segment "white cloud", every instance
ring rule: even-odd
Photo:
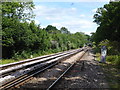
[[[62,26],[63,27],[69,28],[68,29],[71,33],[80,32],[85,32],[87,34],[91,34],[89,33],[94,31],[92,30],[96,30],[95,27],[96,29],[96,24],[94,24],[89,18],[88,20],[87,15],[83,14],[77,13],[77,8],[72,7],[70,8],[62,8],[56,7],[58,8],[44,6],[40,6],[36,5],[35,8],[37,9],[34,9],[34,13],[36,14],[36,18],[35,20],[36,24],[40,24],[41,22],[41,27],[44,28],[49,24],[50,25],[56,26],[59,30]],[[88,16],[90,19],[91,17]],[[45,21],[40,20],[42,19]]]
[[[47,20],[61,20],[61,18],[59,17],[52,17],[48,16],[44,18]]]
[[[48,8],[50,7],[36,5],[34,10],[33,10],[36,15],[39,16],[37,15],[42,16],[56,16],[65,15],[66,13],[70,15],[76,12],[77,10],[77,9],[73,7],[71,8],[52,8],[54,7]]]
[[[72,11],[76,11],[78,9],[74,8],[71,8]]]
[[[80,19],[77,21],[69,21],[58,23],[60,22],[56,23],[52,23],[51,25],[56,26],[59,30],[62,26],[63,27],[69,28],[68,29],[71,33],[80,32],[85,32],[85,33],[90,35],[91,31],[91,29],[94,29],[94,31],[96,27],[94,26],[96,26],[93,22],[86,20],[80,20]]]
[[[85,15],[83,14],[81,14],[80,17],[85,17]]]

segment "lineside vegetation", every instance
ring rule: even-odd
[[[109,2],[109,4],[106,4],[102,7],[97,9],[96,14],[94,16],[94,22],[98,24],[98,27],[95,33],[92,33],[92,34],[91,38],[94,43],[94,46],[95,52],[100,52],[101,45],[102,47],[103,45],[107,46],[107,51],[108,49],[107,54],[108,54],[107,58],[107,61],[111,61],[113,64],[118,65],[120,66],[120,57],[119,59],[120,55],[120,1],[118,2]],[[112,59],[114,60],[111,60]]]
[[[119,89],[120,87],[120,1],[118,2],[110,2],[109,4],[105,4],[103,7],[99,8],[98,9],[95,15],[94,16],[94,22],[98,24],[98,27],[96,32],[94,34],[93,32],[91,38],[92,40],[94,45],[93,46],[95,53],[98,53],[95,55],[98,55],[100,57],[100,51],[101,46],[105,45],[106,47],[107,45],[107,56],[106,58],[107,64],[99,64],[104,68],[102,68],[105,74],[106,78],[106,80],[107,80],[110,87],[110,90],[115,89]],[[99,61],[100,59],[99,57]]]
[[[61,29],[60,30],[55,27],[56,26],[49,25],[45,28],[41,28],[41,26],[40,25],[36,25],[34,20],[33,19],[35,16],[32,11],[34,7],[34,6],[33,2],[2,2],[2,53],[3,59],[14,59],[14,60],[30,58],[30,57],[34,57],[46,54],[54,53],[67,50],[74,49],[78,48],[83,46],[83,44],[88,42],[89,36],[81,32],[78,32],[74,34],[70,33],[68,29],[65,27],[61,27]],[[27,10],[27,12],[24,11]],[[29,20],[29,24],[28,22]]]

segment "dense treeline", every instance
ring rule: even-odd
[[[112,55],[111,56],[109,59],[110,59],[111,57],[114,62],[116,59],[117,64],[119,64],[120,66],[120,55],[119,57],[120,53],[120,1],[118,2],[109,2],[109,4],[105,4],[103,7],[99,8],[98,9],[95,15],[94,16],[94,22],[98,24],[98,27],[96,32],[94,34],[93,32],[91,37],[92,39],[95,43],[97,48],[100,46],[104,45],[107,46],[108,51],[108,55]],[[113,54],[115,56],[112,56]],[[100,51],[100,48],[99,49]]]
[[[113,44],[116,45],[116,47],[115,45],[117,51],[120,52],[120,2],[111,2],[108,4],[104,5],[104,7],[98,8],[98,9],[95,15],[94,16],[94,20],[95,18],[94,22],[95,22],[99,25],[95,34],[94,32],[92,36],[93,41],[97,42],[96,43],[96,44],[100,44],[99,43],[104,41],[104,40]]]
[[[84,34],[85,33],[80,32],[74,33],[76,34],[71,34],[67,28],[63,27],[62,26],[60,30],[58,30],[55,26],[49,25],[45,28],[41,28],[40,25],[36,25],[34,20],[32,20],[30,19],[34,17],[32,10],[34,8],[34,4],[31,2],[2,2],[2,54],[3,58],[11,58],[15,59],[24,58],[29,58],[31,55],[36,56],[37,56],[50,53],[72,49],[78,48],[82,46],[83,46],[84,43],[86,43],[89,36]],[[29,20],[30,23],[26,22]],[[24,11],[27,10],[27,12]]]

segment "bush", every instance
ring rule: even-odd
[[[119,67],[120,63],[120,56],[116,56],[115,63],[115,65],[118,65]]]
[[[12,58],[13,59],[15,60],[24,59],[30,58],[31,53],[27,51],[23,51],[20,53],[21,52],[16,52]]]
[[[94,54],[99,53],[100,53],[100,49],[101,51],[100,47],[94,45],[93,48],[93,52]]]
[[[27,51],[22,51],[21,56],[20,54],[21,58],[27,59],[28,58],[30,58],[30,53],[26,52]]]
[[[17,60],[20,58],[19,55],[19,53],[17,51],[12,58],[12,59]]]
[[[105,41],[101,41],[98,46],[101,47],[102,46],[106,46],[107,48],[107,54],[110,55],[118,55],[119,53],[119,42],[114,41],[104,40]]]
[[[120,56],[118,55],[110,55],[112,56],[107,56],[106,61],[111,62],[111,63],[119,66],[120,64]]]
[[[106,57],[106,61],[111,62],[113,63],[116,57],[115,55],[111,55],[113,56],[108,56]]]

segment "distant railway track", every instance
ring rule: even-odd
[[[3,77],[0,79],[2,83],[1,84],[0,89],[8,89],[17,85],[19,85],[27,80],[28,80],[33,76],[53,66],[57,64],[62,60],[65,58],[75,54],[81,51],[83,51],[83,49],[75,49],[77,50],[73,50],[62,52],[55,54],[50,55],[42,56],[38,58],[31,59],[30,61],[26,60],[21,62],[10,64],[8,64],[8,68],[7,65],[3,65],[3,67],[7,67],[7,68],[2,69],[4,70],[0,70],[3,72],[0,72],[2,75],[2,73],[7,75],[7,76]],[[21,72],[24,72],[21,74],[16,76],[13,74],[8,75],[6,74],[9,73],[14,73],[18,71],[19,70],[21,69],[25,69]],[[9,76],[9,78],[5,79],[5,77],[6,77]],[[11,75],[11,80],[10,78]],[[18,64],[18,68],[17,66]],[[21,73],[20,71],[19,73]]]
[[[58,53],[54,54],[48,55],[43,56],[31,59],[29,59],[17,62],[3,65],[0,66],[0,71],[1,69],[0,75],[7,73],[12,71],[17,70],[24,67],[30,67],[28,66],[32,65],[44,62],[58,57],[63,56],[70,53],[75,52],[76,52],[80,49],[75,49],[77,50],[72,50]]]
[[[57,55],[68,52],[68,51],[64,51],[64,52],[55,53],[55,54],[46,55],[34,58],[30,59],[28,59],[21,61],[13,63],[2,65],[0,65],[0,70],[1,70],[14,66],[19,65],[25,63],[26,63],[37,60],[49,57]],[[76,50],[69,50],[70,53],[71,52]]]

